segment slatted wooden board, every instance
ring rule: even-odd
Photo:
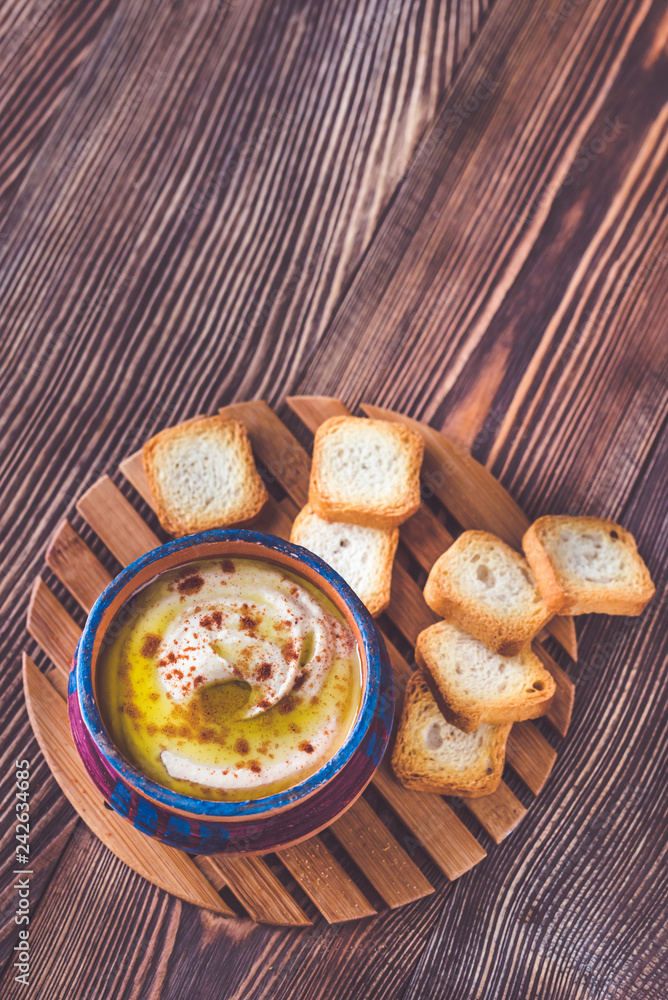
[[[309,925],[312,919],[290,892],[296,885],[330,924],[374,915],[377,909],[319,836],[277,853],[280,871],[270,857],[194,858],[147,838],[104,806],[76,754],[70,734],[65,703],[67,673],[81,629],[42,577],[35,581],[28,612],[28,630],[53,665],[44,672],[24,653],[24,687],[32,726],[46,760],[63,791],[82,818],[111,851],[142,876],[184,900],[228,916],[235,912],[219,894],[225,887],[253,921],[292,926]],[[441,796],[408,791],[395,780],[386,760],[373,780],[374,791],[389,806],[406,832],[403,845],[364,796],[328,829],[386,906],[401,907],[435,891],[406,846],[417,841],[449,880],[457,879],[486,857],[481,830],[497,845],[512,832],[528,810],[504,780],[492,796],[450,804]],[[425,503],[401,529],[401,542],[394,568],[390,606],[380,619],[394,670],[398,710],[411,666],[396,646],[411,649],[420,630],[437,620],[422,598],[421,579],[453,539],[451,531],[475,527],[491,530],[516,546],[529,521],[509,495],[484,468],[440,433],[395,412],[362,405],[366,415],[405,423],[421,432],[426,443],[423,482]],[[310,459],[306,450],[266,403],[259,401],[230,405],[219,412],[245,422],[258,463],[275,492],[252,527],[288,538],[293,518],[307,499]],[[122,566],[164,541],[139,513],[140,500],[153,504],[138,451],[121,462],[117,483],[105,474],[76,503],[77,514]],[[553,742],[567,735],[575,687],[539,640],[534,649],[555,678],[558,689],[548,716],[550,740],[535,722],[514,724],[508,744],[506,769],[534,795],[539,795],[557,758]],[[59,527],[46,552],[46,566],[86,613],[112,576],[75,527],[66,519]],[[286,401],[311,433],[327,417],[349,412],[338,399],[299,396]],[[575,660],[577,649],[573,619],[554,618],[546,632]]]

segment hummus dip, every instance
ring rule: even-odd
[[[361,671],[356,639],[340,613],[323,593],[300,577],[268,561],[234,558],[197,561],[157,577],[124,605],[108,633],[112,638],[99,653],[97,677],[99,705],[110,735],[126,758],[158,783],[190,796],[224,799],[258,798],[291,787],[321,767],[342,745],[353,724],[361,699]]]

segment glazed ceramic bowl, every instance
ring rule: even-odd
[[[388,743],[394,707],[391,668],[383,640],[371,616],[354,592],[332,568],[308,550],[270,535],[239,529],[220,529],[178,539],[150,551],[123,570],[103,592],[90,612],[71,668],[68,696],[69,717],[76,747],[87,770],[108,805],[139,830],[171,846],[195,853],[263,853],[301,841],[329,825],[357,799],[378,767]],[[116,627],[115,616],[136,591],[162,573],[195,560],[226,556],[264,559],[291,570],[320,588],[342,613],[357,639],[362,669],[362,694],[357,716],[343,745],[319,770],[287,790],[261,798],[238,801],[215,801],[187,796],[167,788],[150,779],[124,757],[109,736],[102,720],[96,697],[96,663],[104,637]]]

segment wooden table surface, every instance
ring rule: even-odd
[[[0,8],[2,139],[0,151],[2,371],[2,752],[3,832],[0,996],[11,998],[351,998],[591,998],[666,998],[665,773],[666,554],[668,173],[668,16],[661,0],[278,0],[209,0],[153,4],[143,0],[4,0]],[[566,511],[611,516],[633,531],[657,584],[657,599],[640,619],[579,618],[580,663],[567,666],[577,685],[574,720],[548,784],[518,830],[462,879],[450,884],[418,849],[414,855],[438,891],[412,906],[341,926],[328,926],[304,897],[314,927],[289,931],[216,916],[181,903],[129,872],[79,821],[47,769],[30,730],[21,688],[20,651],[38,652],[25,633],[26,601],[50,535],[84,489],[158,429],[233,400],[266,398],[308,444],[282,400],[300,393],[334,394],[353,408],[365,401],[400,409],[458,438],[501,479],[530,516]],[[32,760],[31,986],[14,983],[16,889],[12,889],[14,758]]]

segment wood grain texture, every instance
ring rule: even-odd
[[[35,994],[50,1000],[64,997],[179,1000],[196,984],[200,997],[235,1000],[342,998],[484,1000],[665,1000],[665,749],[666,575],[666,317],[665,6],[656,0],[495,0],[490,13],[474,2],[316,3],[161,5],[119,0],[85,52],[66,40],[70,6],[26,2],[0,5],[3,27],[48,17],[59,30],[27,47],[20,73],[3,73],[2,93],[15,86],[0,162],[19,165],[1,225],[3,541],[6,557],[0,588],[5,672],[0,700],[4,758],[33,757],[36,854],[54,850],[34,906]],[[513,835],[445,892],[438,867],[425,870],[438,891],[416,904],[344,926],[242,931],[238,922],[185,907],[131,874],[78,823],[65,843],[54,838],[73,819],[31,738],[19,684],[27,599],[49,539],[77,497],[160,427],[237,399],[305,394],[337,395],[353,408],[364,399],[446,428],[496,474],[529,516],[567,511],[615,516],[634,532],[659,589],[658,601],[638,620],[580,618],[578,666],[549,649],[578,686],[573,723],[548,784]],[[0,986],[3,997],[26,996],[6,964]],[[3,808],[13,800],[10,767],[0,777]],[[85,18],[96,18],[103,5],[77,5]]]
[[[42,726],[42,743],[49,742],[50,759],[60,760],[60,779],[69,789],[68,796],[79,812],[109,849],[142,875],[149,869],[152,873],[151,881],[168,891],[178,883],[168,872],[172,858],[177,858],[177,876],[182,857],[171,849],[155,863],[154,845],[131,830],[119,838],[117,816],[111,823],[95,796],[91,797],[88,783],[81,766],[72,774],[62,773],[72,756],[69,738],[65,746],[58,745],[58,734],[63,735],[63,729],[51,730]],[[198,856],[195,861],[204,874],[214,873],[213,884],[217,889],[225,885],[239,900],[253,919],[263,923],[302,926],[311,922],[262,859],[235,859],[236,864],[228,864],[222,857],[214,862]],[[106,571],[91,550],[65,520],[59,528],[47,551],[47,558],[55,574],[82,607],[89,608],[99,594],[96,585],[106,586]],[[28,622],[31,633],[44,652],[58,664],[64,662],[70,647],[73,651],[80,632],[58,600],[42,581],[38,578],[29,610]],[[129,504],[117,502],[122,495],[105,487],[101,494],[101,506],[112,528],[122,529],[125,548],[139,544],[145,536],[142,530],[135,536],[136,514],[124,523]],[[31,710],[31,719],[38,715],[45,702],[37,697],[43,686],[32,670],[28,676],[24,666],[24,677],[31,676],[35,695]],[[98,491],[89,491],[86,509],[94,523],[100,523],[99,511],[94,501]],[[56,667],[57,679],[56,687],[63,698],[68,688],[61,667]],[[197,895],[198,879],[191,889],[190,901],[207,906],[207,893]],[[23,658],[28,668],[34,667],[31,660]],[[86,794],[80,794],[81,776]],[[141,850],[148,843],[145,855]],[[69,727],[64,735],[69,737]]]
[[[434,888],[380,820],[364,798],[360,798],[349,810],[332,825],[331,831],[358,865],[360,869],[389,906],[393,908],[405,905],[433,892]]]
[[[286,848],[278,852],[278,856],[311,899],[329,923],[345,922],[351,920],[374,915],[376,912],[363,894],[323,844],[320,838],[316,836],[294,847]]]
[[[373,821],[368,824],[365,837],[360,835],[359,822],[355,822],[354,816],[340,819],[333,833],[389,906],[404,905],[431,892],[433,888],[372,811]],[[273,469],[282,485],[298,496],[308,478],[309,456],[263,400],[224,408],[223,415],[242,419],[247,426],[255,454],[262,458],[270,475]],[[331,884],[342,896],[335,905],[330,884],[325,881],[326,891],[322,890],[322,878],[314,878],[314,857],[324,858],[327,868],[336,866],[324,846],[319,842],[316,855],[311,854],[311,848],[306,847],[298,881],[331,923],[357,918],[360,914],[359,893],[347,899],[349,879],[340,877],[330,879]],[[107,538],[107,523],[123,533],[123,538],[132,539],[133,518],[126,519],[127,501],[119,502],[120,493],[111,494],[105,482],[102,498],[103,518],[96,506],[96,493],[88,492],[85,505],[88,517]],[[262,512],[255,518],[254,526],[263,531],[278,531],[282,537],[288,537],[295,509],[286,517],[270,497]],[[139,452],[121,461],[119,468],[150,507],[153,500]],[[301,856],[302,845],[294,845],[289,854],[293,874]],[[364,802],[355,809],[364,810]],[[109,538],[109,548],[116,544]],[[246,895],[246,887],[239,888]]]
[[[111,581],[112,577],[79,535],[65,519],[58,528],[46,551],[45,560],[47,565],[70,592],[85,611],[89,611],[101,593]]]
[[[524,817],[527,810],[509,788],[503,780],[494,793],[477,799],[466,800],[466,807],[479,821],[481,825],[490,835],[495,843],[499,844],[512,832]]]
[[[76,510],[124,567],[142,555],[159,545],[162,541],[148,526],[107,475],[93,484],[77,502]]]
[[[220,889],[227,886],[242,904],[253,920],[258,922],[289,926],[308,926],[311,922],[300,906],[286,890],[271,869],[261,858],[252,856],[235,858],[220,856],[199,856],[195,862],[215,888]]]
[[[295,500],[306,502],[310,457],[265,402],[233,404],[220,411],[222,415],[243,420],[248,429],[255,453],[271,476],[276,478]],[[391,880],[378,861],[378,841],[384,842],[388,851],[395,840],[376,818],[374,822],[377,837],[359,838],[358,825],[344,820],[337,825],[338,839],[390,906],[413,899],[413,892],[423,893],[426,884],[417,871],[412,873],[411,862],[396,844],[394,863],[396,867]],[[467,870],[472,855],[468,836],[462,835],[461,825],[451,812],[436,807],[432,815],[428,806],[437,799],[432,797],[423,801],[412,819],[410,828],[419,841],[422,822],[427,822],[426,843],[431,843],[433,826],[440,824],[450,832],[455,853],[460,842],[461,858],[449,855],[447,872],[451,878]],[[406,636],[413,641],[421,629],[436,620],[426,608],[411,578],[399,568],[395,570],[399,587],[389,611]],[[505,784],[493,803],[470,810],[497,843],[513,830],[526,811]],[[526,741],[523,731],[518,731],[515,740],[519,750],[509,758],[531,789],[542,788],[554,761],[554,752],[538,733],[534,734],[532,750],[544,744],[541,753],[522,753]],[[139,452],[120,463],[120,469],[147,502],[153,503]],[[408,665],[388,641],[397,682],[409,672]],[[391,805],[401,804],[398,814],[404,819],[410,812],[411,794],[403,797],[384,795]],[[278,520],[273,512],[274,502],[270,500],[260,519],[260,527],[266,531],[266,516],[275,527]],[[278,527],[282,537],[289,537],[289,525],[296,512],[296,503],[284,505],[290,519]],[[381,775],[376,782],[382,795],[388,784]]]
[[[31,594],[27,618],[27,628],[30,634],[49,658],[61,675],[63,681],[67,680],[81,630],[75,622],[42,579],[38,577],[35,582]]]
[[[309,455],[263,400],[225,406],[219,411],[222,416],[239,418],[247,425],[255,456],[267,471],[289,494],[280,504],[292,522],[297,513],[299,505],[307,502],[310,462]],[[438,617],[425,604],[419,587],[399,562],[395,562],[392,575],[391,600],[385,615],[412,646],[421,630],[437,621]],[[554,764],[555,754],[548,742],[538,733],[534,731],[531,746],[527,748],[528,732],[519,728],[511,741],[509,760],[520,776],[530,788],[542,788]],[[479,808],[475,815],[497,843],[515,827],[525,811],[510,789],[505,788],[492,809]],[[328,416],[344,415],[349,412],[341,402],[334,399],[302,397],[288,400],[292,410],[307,420],[311,432]],[[388,641],[397,693],[402,694],[410,669],[393,645]],[[460,861],[451,865],[450,871],[467,871],[470,858],[468,845],[464,839]],[[130,475],[138,475],[138,460],[134,458],[122,465]],[[436,800],[432,798],[424,801],[417,815],[423,818],[429,812],[428,803]],[[442,810],[430,818],[430,826],[447,816]],[[459,825],[454,823],[452,832],[453,846],[458,844]],[[411,800],[395,800],[405,803],[400,814],[404,820],[408,811],[405,804]],[[410,828],[419,838],[419,822],[414,821]],[[288,526],[280,528],[284,537],[289,537]],[[382,795],[385,782],[381,776],[378,781]],[[424,510],[423,519],[435,519]],[[541,752],[525,752],[539,748]],[[139,487],[143,483],[139,473]]]

